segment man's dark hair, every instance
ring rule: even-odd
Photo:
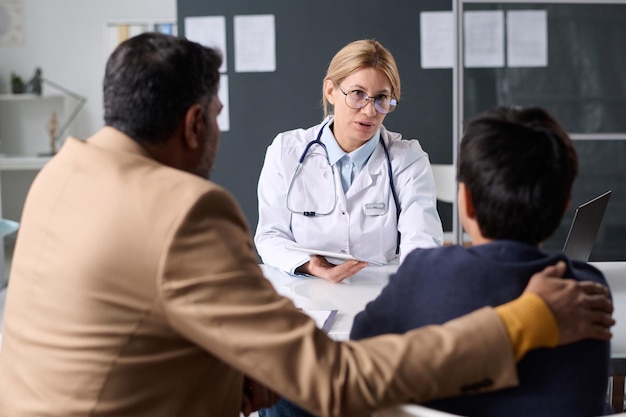
[[[497,107],[474,118],[468,124],[460,145],[458,178],[470,191],[476,214],[476,219],[481,232],[486,238],[515,240],[537,245],[553,233],[560,223],[570,196],[571,188],[578,169],[576,152],[567,133],[548,112],[540,108]]]
[[[103,85],[104,113],[105,124],[121,131],[136,140],[153,143],[162,143],[174,133],[189,107],[197,103],[202,104],[206,112],[208,105],[217,92],[219,81],[219,70],[222,60],[221,55],[216,51],[185,39],[158,33],[144,33],[125,41],[117,47],[107,62]]]

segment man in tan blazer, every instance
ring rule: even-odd
[[[611,307],[603,287],[546,277],[562,273],[559,266],[534,277],[526,295],[505,306],[484,309],[442,326],[424,328],[402,335],[388,335],[357,342],[333,342],[288,300],[278,295],[259,269],[248,228],[236,203],[225,190],[207,180],[217,149],[219,130],[215,120],[222,106],[217,96],[221,58],[216,52],[186,40],[153,33],[137,36],[119,46],[108,61],[104,81],[105,127],[85,142],[71,138],[39,174],[27,197],[13,262],[6,307],[0,366],[0,417],[64,416],[231,417],[262,404],[260,385],[243,383],[248,377],[319,415],[358,416],[388,405],[501,388],[517,384],[515,362],[529,349],[588,338],[610,339]]]

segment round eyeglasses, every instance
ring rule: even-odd
[[[381,114],[386,114],[391,112],[397,107],[397,100],[388,95],[382,94],[372,97],[363,91],[357,89],[345,92],[338,83],[335,83],[339,89],[345,96],[345,102],[348,107],[354,109],[360,109],[366,106],[369,101],[373,99],[374,106],[377,112]]]

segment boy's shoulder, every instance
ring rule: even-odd
[[[413,250],[403,261],[399,267],[397,272],[400,274],[418,274],[421,276],[428,276],[434,273],[441,273],[455,270],[458,265],[466,264],[476,258],[472,253],[465,248],[459,245],[450,245],[446,246],[433,248],[418,248]]]
[[[568,260],[568,267],[571,271],[572,277],[580,281],[588,280],[596,282],[607,285],[606,279],[603,273],[598,268],[591,264],[587,262],[580,261],[574,260]]]
[[[431,248],[417,248],[411,251],[403,263],[404,265],[407,261],[416,262],[422,262],[437,261],[442,259],[457,258],[461,258],[471,256],[467,249],[459,245],[446,245],[446,246]]]

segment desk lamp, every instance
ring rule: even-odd
[[[51,153],[41,154],[41,156],[50,156],[56,154],[57,149],[56,148],[58,142],[62,137],[79,112],[85,104],[87,100],[86,98],[42,76],[42,71],[40,68],[36,68],[34,76],[29,81],[26,86],[26,92],[41,96],[42,94],[42,85],[45,84],[50,86],[55,89],[60,91],[77,100],[77,104],[70,114],[62,124],[58,130],[55,128],[51,130]]]

